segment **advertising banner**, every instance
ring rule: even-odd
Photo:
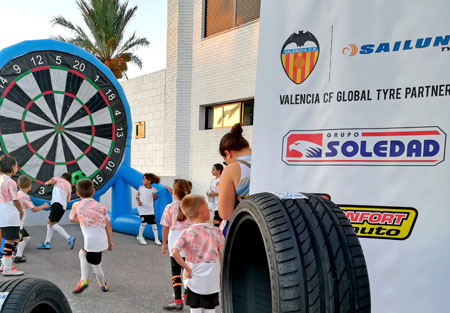
[[[251,193],[266,191],[287,192],[326,193],[345,213],[354,227],[364,249],[370,279],[372,312],[412,313],[447,312],[450,306],[448,287],[450,280],[450,159],[447,142],[450,131],[450,20],[447,16],[450,11],[450,2],[441,0],[431,1],[330,1],[294,0],[274,1],[262,0],[261,10],[253,148]]]

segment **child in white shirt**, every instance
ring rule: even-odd
[[[140,244],[147,244],[143,236],[144,230],[148,223],[151,225],[155,240],[155,245],[162,245],[158,238],[158,231],[155,218],[154,209],[154,205],[153,201],[157,198],[157,190],[150,185],[154,184],[158,184],[160,182],[160,178],[156,175],[151,173],[147,173],[143,175],[142,182],[144,184],[139,187],[137,192],[136,199],[138,203],[138,212],[141,219],[141,223],[138,234],[137,239]]]
[[[72,191],[71,183],[71,176],[69,173],[65,173],[58,177],[54,177],[46,182],[45,185],[54,185],[51,202],[49,218],[47,226],[47,232],[45,241],[41,243],[38,249],[51,249],[51,241],[54,230],[62,236],[62,237],[66,239],[70,249],[74,248],[76,238],[68,234],[58,223],[61,219],[65,212],[67,207],[67,203],[70,199]]]
[[[14,263],[19,263],[26,262],[25,256],[23,256],[23,252],[30,238],[29,234],[24,227],[24,223],[27,215],[27,211],[30,210],[33,212],[37,212],[49,207],[48,203],[45,203],[39,206],[35,206],[27,193],[31,190],[32,180],[27,176],[23,175],[18,178],[17,183],[19,187],[18,197],[22,207],[24,214],[20,221],[20,233],[21,239],[19,243],[18,243],[16,255],[14,258]]]
[[[214,211],[213,224],[218,227],[219,227],[222,220],[218,213],[218,205],[219,185],[220,177],[223,170],[223,168],[222,164],[216,163],[218,164],[214,164],[212,168],[211,173],[215,178],[212,179],[210,185],[210,189],[207,193],[208,199],[210,203],[211,201],[213,213]]]

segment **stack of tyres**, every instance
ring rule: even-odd
[[[31,278],[26,278],[22,279],[18,279],[5,281],[0,283],[0,313],[72,313],[70,306],[64,294],[56,285],[49,281],[41,279]]]
[[[222,305],[224,313],[285,313],[289,312],[304,313],[339,313],[343,312],[356,313],[371,313],[369,280],[364,255],[359,241],[352,226],[340,208],[332,202],[317,195],[305,194],[306,198],[300,199],[281,199],[272,193],[260,193],[251,196],[242,201],[236,209],[230,224],[225,246],[222,280]]]

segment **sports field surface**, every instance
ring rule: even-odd
[[[67,232],[77,238],[74,249],[70,250],[65,240],[55,232],[53,236],[51,250],[39,250],[35,248],[45,239],[46,226],[25,227],[32,237],[24,252],[27,259],[26,263],[18,264],[18,269],[26,272],[22,277],[30,277],[46,279],[56,284],[66,296],[74,313],[86,313],[90,312],[105,313],[146,313],[167,312],[160,307],[173,299],[173,291],[171,285],[170,260],[168,254],[162,256],[159,248],[149,239],[147,245],[140,245],[133,236],[113,232],[113,238],[115,245],[115,250],[103,252],[102,265],[110,291],[104,294],[97,286],[92,271],[89,275],[89,287],[80,294],[74,294],[71,292],[80,278],[80,270],[78,254],[79,250],[83,245],[83,239],[79,225],[63,225]],[[11,278],[0,276],[0,282]],[[175,312],[189,312],[189,307],[185,306],[183,311]],[[216,308],[216,312],[221,312],[220,308]]]

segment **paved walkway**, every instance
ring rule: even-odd
[[[53,235],[51,250],[39,250],[35,248],[45,239],[46,226],[27,227],[31,239],[24,253],[27,257],[28,262],[19,264],[18,268],[26,273],[23,277],[43,278],[51,281],[61,288],[70,303],[73,313],[87,313],[91,312],[102,313],[146,313],[167,312],[160,307],[173,299],[172,293],[169,255],[160,255],[160,248],[148,240],[149,245],[140,245],[133,236],[113,232],[115,247],[114,251],[106,251],[103,255],[102,265],[106,279],[111,291],[103,294],[96,285],[92,272],[89,276],[90,286],[80,294],[74,295],[72,291],[80,277],[80,273],[78,253],[83,244],[82,234],[78,225],[67,225],[63,226],[70,235],[74,235],[77,239],[74,250],[70,250],[65,240],[57,234]],[[185,307],[182,312],[189,312],[189,308]],[[8,278],[0,276],[0,282]],[[220,309],[215,310],[220,313]]]

